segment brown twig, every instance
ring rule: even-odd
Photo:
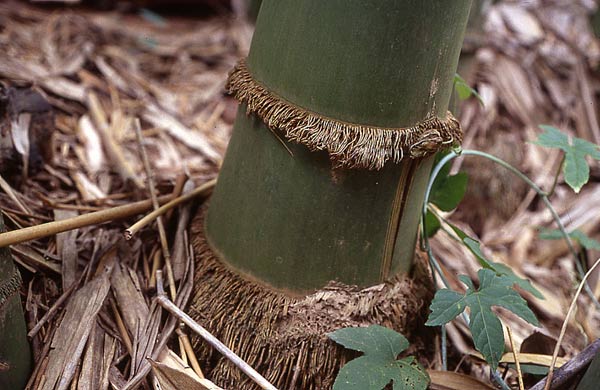
[[[107,222],[125,218],[142,213],[150,209],[153,206],[151,200],[144,200],[138,202],[94,212],[63,220],[46,223],[3,233],[0,233],[0,247],[11,245],[54,235],[58,233],[67,231],[87,226],[101,224]],[[159,198],[159,202],[165,203],[171,200],[171,196],[164,196]]]
[[[124,180],[133,182],[137,188],[141,189],[144,187],[142,181],[138,178],[130,164],[128,162],[121,148],[112,135],[110,129],[106,116],[97,97],[94,93],[89,93],[87,97],[87,104],[89,108],[91,116],[102,141],[105,151],[110,159],[111,163]]]
[[[205,378],[194,352],[192,346],[186,333],[180,328],[175,330],[179,337],[180,342],[182,343],[190,364],[190,365],[194,371],[201,379]]]
[[[270,390],[277,390],[277,388],[270,383],[261,375],[257,372],[247,363],[231,350],[204,328],[196,322],[172,302],[168,298],[165,293],[162,280],[162,273],[159,269],[156,276],[157,282],[157,295],[158,303],[169,312],[184,323],[205,340],[209,344],[216,349],[253,380],[257,384],[263,389]]]
[[[524,386],[522,374],[519,357],[519,353],[517,352],[512,333],[510,327],[507,327],[507,330],[511,346],[512,352],[515,362],[518,378],[519,388],[520,390],[524,390]]]
[[[11,186],[6,182],[4,178],[0,175],[0,187],[11,199],[22,212],[26,214],[32,214],[31,210],[30,210],[19,200]]]
[[[44,315],[29,332],[27,335],[29,338],[33,338],[39,331],[46,322],[52,319],[60,307],[67,299],[79,284],[81,282],[81,278],[72,284],[57,300]]]
[[[151,212],[127,229],[125,230],[124,235],[127,240],[131,239],[138,231],[151,222],[167,212],[171,209],[198,196],[205,196],[213,189],[216,183],[217,179],[213,179],[201,185],[195,189],[181,196],[176,198]]]
[[[598,353],[600,353],[600,339],[597,339],[578,354],[558,369],[550,382],[546,377],[528,390],[543,390],[547,383],[551,382],[554,389],[557,389],[580,372],[581,370],[585,369]]]
[[[569,320],[570,317],[575,308],[578,298],[583,288],[586,284],[588,278],[594,270],[600,263],[600,258],[598,258],[592,266],[587,272],[581,281],[575,294],[572,300],[568,311],[562,325],[559,337],[556,344],[554,351],[551,365],[550,365],[546,383],[544,389],[545,390],[549,390],[553,377],[554,369],[562,341],[564,337]]]
[[[147,177],[147,183],[153,205],[154,211],[159,209],[155,186],[153,173],[150,164],[143,141],[143,136],[141,132],[141,127],[139,119],[136,119],[134,126],[139,147]],[[165,262],[170,291],[172,300],[175,300],[176,294],[175,279],[174,279],[170,253],[167,240],[166,233],[161,216],[159,215],[156,219],[163,256]]]

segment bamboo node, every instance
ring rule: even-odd
[[[417,327],[424,322],[433,293],[433,287],[424,257],[417,256],[413,273],[396,275],[382,284],[364,288],[333,282],[308,295],[292,296],[259,283],[236,272],[212,250],[205,236],[204,219],[206,211],[206,206],[198,212],[192,224],[191,234],[196,264],[194,290],[188,314],[279,389],[323,390],[331,388],[337,373],[348,357],[348,352],[328,339],[327,334],[339,328],[377,324],[395,329],[411,340],[419,338]],[[199,359],[208,376],[219,379],[221,388],[241,390],[256,390],[256,385],[225,358],[218,356],[212,348],[200,347],[202,342],[197,336],[191,335]]]
[[[273,131],[278,130],[290,141],[305,145],[312,151],[327,151],[335,168],[360,168],[379,171],[388,161],[399,163],[406,157],[411,159],[424,158],[444,149],[462,142],[462,130],[459,122],[448,110],[445,118],[431,117],[411,127],[389,128],[349,123],[320,115],[295,105],[270,91],[254,79],[247,66],[246,60],[242,57],[230,73],[226,87],[227,91],[239,101],[247,105],[247,114],[254,113]]]

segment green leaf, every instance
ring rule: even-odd
[[[568,233],[570,238],[578,243],[582,247],[588,250],[600,250],[600,242],[587,236],[585,233],[578,229]],[[541,229],[539,235],[540,239],[551,240],[563,239],[565,237],[559,229]]]
[[[455,74],[453,81],[455,90],[458,94],[460,100],[466,100],[472,96],[476,97],[482,106],[484,105],[483,99],[479,93],[474,89],[470,86],[468,84],[459,74]]]
[[[563,172],[566,182],[577,194],[589,179],[589,166],[586,160],[586,155],[600,161],[600,150],[597,145],[583,139],[575,137],[570,141],[568,136],[552,126],[544,125],[538,126],[544,131],[533,143],[541,146],[560,149],[565,153]]]
[[[481,251],[480,247],[480,243],[476,240],[475,240],[470,237],[463,238],[463,242],[467,247],[475,256],[482,267],[489,269],[494,269],[490,261],[485,257]]]
[[[464,196],[467,188],[468,176],[464,173],[459,173],[455,175],[450,175],[450,164],[445,164],[438,174],[432,186],[429,202],[434,204],[440,209],[444,211],[450,211],[456,208]],[[436,156],[435,164],[441,160],[448,152],[444,153],[438,153]]]
[[[446,176],[442,176],[440,172],[433,184],[432,191],[430,197],[430,202],[434,204],[443,211],[450,211],[456,208],[465,195],[467,189],[468,177],[466,173],[459,173],[455,175]]]
[[[534,364],[527,364],[521,363],[520,365],[522,373],[524,374],[528,374],[538,376],[545,376],[548,374],[549,368],[545,366],[542,366]],[[516,370],[516,365],[511,363],[507,366],[512,369]]]
[[[475,346],[483,355],[494,371],[497,367],[499,360],[504,350],[504,337],[501,323],[497,317],[491,309],[494,305],[506,308],[530,323],[537,326],[538,322],[534,314],[529,308],[525,300],[512,288],[515,282],[504,276],[498,276],[494,270],[483,268],[478,273],[480,284],[479,289],[475,289],[474,285],[469,280],[467,284],[467,290],[464,295],[447,289],[438,290],[430,307],[431,313],[426,325],[441,325],[450,321],[461,313],[467,305],[470,309],[470,322],[469,326],[472,334]],[[464,282],[469,279],[461,278]]]
[[[425,325],[430,326],[439,326],[447,323],[451,321],[463,312],[466,307],[466,303],[464,295],[449,289],[439,289],[436,293],[430,307],[431,312]]]
[[[446,220],[445,221],[457,235],[460,239],[462,241],[464,241],[465,238],[469,237],[465,232],[453,224]]]
[[[532,143],[545,147],[552,148],[558,148],[566,152],[570,147],[568,136],[559,130],[552,126],[546,125],[539,125],[539,128],[545,131],[545,132],[539,135],[537,140]]]
[[[519,286],[523,290],[527,291],[536,297],[540,299],[545,299],[542,293],[537,289],[533,286],[530,280],[521,278],[515,274],[511,268],[504,264],[495,262],[491,262],[492,268],[498,276],[502,276],[507,280],[513,285],[515,284]]]
[[[533,286],[529,280],[518,277],[511,268],[504,264],[490,261],[482,253],[479,242],[469,237],[466,237],[462,240],[467,247],[476,257],[481,266],[487,269],[489,269],[495,272],[497,276],[503,277],[511,286],[515,284],[524,290],[529,292],[540,299],[544,299],[543,294]]]
[[[581,231],[580,230],[576,230],[572,232],[571,231],[570,235],[573,239],[577,241],[581,246],[588,250],[600,250],[600,242],[596,240],[591,238]]]
[[[372,357],[378,357],[387,360],[395,360],[398,355],[409,346],[408,340],[401,334],[391,329],[377,325],[372,325],[368,327],[353,327],[340,329],[328,334],[329,338],[348,349],[359,351],[364,353]]]
[[[504,277],[511,285],[515,284],[524,290],[529,292],[536,297],[540,299],[544,299],[543,294],[533,286],[529,280],[518,277],[512,270],[512,269],[504,264],[490,261],[482,252],[478,241],[470,237],[462,230],[448,221],[446,219],[445,221],[457,235],[476,258],[482,267],[492,270],[499,276]],[[464,279],[463,283],[468,284]],[[595,241],[590,239],[588,240]]]
[[[333,386],[333,390],[381,390],[392,381],[395,389],[426,389],[429,383],[429,377],[425,370],[411,357],[396,360],[397,356],[410,345],[404,336],[390,329],[377,325],[373,325],[365,328],[348,328],[340,329],[328,335],[331,339],[349,349],[363,352],[364,355],[347,363],[341,368]]]
[[[563,173],[567,184],[577,193],[579,193],[583,185],[587,183],[589,179],[589,167],[587,162],[585,159],[585,155],[577,152],[570,152],[565,154]]]
[[[389,374],[392,378],[394,389],[426,389],[430,381],[429,375],[427,373],[412,356],[410,356],[405,358],[395,361],[389,371]]]
[[[441,227],[441,225],[439,220],[431,211],[427,211],[425,219],[426,224],[425,225],[426,229],[425,233],[428,238],[433,237]]]
[[[392,379],[387,373],[389,366],[382,362],[362,356],[347,363],[342,367],[334,383],[333,390],[348,390],[352,389],[379,390],[383,389]]]

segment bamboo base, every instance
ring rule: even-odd
[[[296,297],[272,289],[235,273],[218,258],[208,244],[204,235],[204,217],[206,209],[202,208],[192,223],[192,233],[196,262],[195,287],[189,314],[276,386],[280,389],[330,390],[339,369],[349,357],[353,357],[327,338],[328,333],[340,328],[378,324],[392,328],[402,333],[410,339],[417,335],[417,327],[425,322],[428,307],[433,295],[433,287],[425,261],[418,255],[412,275],[400,275],[383,284],[363,289],[332,282],[312,295]],[[215,383],[228,389],[251,390],[259,388],[230,363],[196,337],[193,342],[204,369]]]

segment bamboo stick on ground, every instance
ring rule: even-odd
[[[54,235],[58,233],[82,227],[104,223],[133,216],[144,212],[152,208],[152,203],[149,199],[125,205],[81,215],[71,218],[59,221],[55,221],[11,231],[0,234],[0,247],[11,245]],[[164,204],[172,200],[171,195],[159,197],[159,202]]]
[[[183,322],[212,346],[231,361],[237,367],[241,370],[263,389],[270,390],[278,390],[276,388],[231,350],[186,314],[172,302],[167,297],[163,287],[162,278],[162,272],[159,270],[156,275],[157,283],[157,294],[158,303],[169,312]]]
[[[130,240],[137,232],[157,218],[171,209],[189,200],[198,196],[205,196],[213,189],[216,184],[217,179],[213,179],[208,181],[195,189],[183,195],[172,200],[155,210],[145,216],[129,228],[125,230],[124,235],[127,240]]]
[[[143,142],[143,137],[141,133],[141,127],[139,119],[136,119],[134,126],[137,139],[144,167],[147,177],[147,185],[155,212],[159,207],[156,192],[153,173],[149,161]],[[176,299],[176,291],[175,282],[168,243],[164,226],[161,216],[157,216],[157,224],[162,251],[165,262],[172,301]]]

